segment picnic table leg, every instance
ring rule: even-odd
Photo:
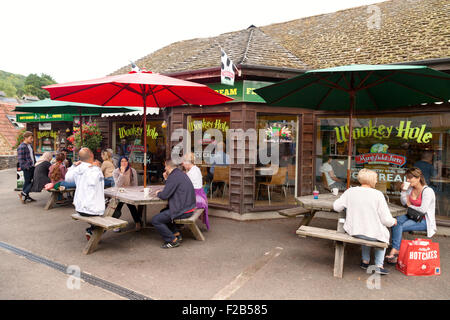
[[[340,241],[336,241],[335,255],[334,268],[334,277],[342,278],[343,276],[344,255],[345,247],[345,243]]]
[[[189,227],[191,231],[196,239],[197,240],[204,241],[205,239],[202,233],[198,227],[195,221],[193,222],[195,223],[189,224]]]
[[[142,211],[142,228],[145,228],[146,227],[147,217],[147,210],[148,206],[146,205],[144,205],[144,207]]]
[[[316,210],[311,210],[310,212],[305,214],[299,225],[297,229],[304,225],[308,226],[312,220],[316,212]]]
[[[108,204],[107,208],[106,208],[103,216],[108,217],[112,216],[116,208],[119,203],[119,200],[115,198],[111,198]]]
[[[51,196],[47,202],[46,207],[45,205],[44,210],[48,210],[52,208],[55,203],[57,199],[57,195],[56,192],[51,192]]]
[[[340,278],[344,277],[343,276],[344,257],[345,247],[345,243],[340,241],[336,241],[335,255],[334,270],[334,276]],[[338,213],[338,217],[337,232],[341,233],[345,233],[345,231],[343,227],[345,220],[346,215],[346,211],[345,210],[343,211]]]
[[[92,253],[96,248],[100,240],[100,239],[104,232],[105,228],[99,227],[97,227],[93,230],[92,235],[85,248],[83,251],[83,253],[87,255],[88,254]]]

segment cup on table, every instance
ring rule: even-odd
[[[144,193],[144,197],[148,197],[150,193],[150,188],[147,187],[143,189]]]
[[[318,199],[319,193],[319,191],[315,190],[313,192],[313,197],[314,199]]]
[[[403,191],[407,191],[410,185],[410,182],[404,182],[403,185],[402,191],[403,189]]]
[[[337,188],[332,188],[331,190],[333,195],[336,196],[338,195],[339,191],[339,189]]]

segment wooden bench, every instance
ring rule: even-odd
[[[174,219],[174,223],[179,224],[187,225],[190,229],[194,236],[197,240],[203,241],[206,239],[205,238],[202,233],[198,227],[196,223],[197,220],[204,211],[204,209],[196,209],[191,217],[184,219]]]
[[[306,209],[302,207],[294,207],[296,208],[292,208],[281,210],[279,210],[278,213],[283,216],[290,218],[295,218],[295,217],[304,215],[310,213],[310,210]]]
[[[86,246],[83,251],[84,254],[89,254],[93,252],[97,246],[104,231],[117,228],[125,227],[128,223],[127,221],[114,218],[110,216],[94,216],[90,217],[82,216],[77,213],[72,215],[73,220],[79,220],[90,224],[98,227],[93,230],[92,235]]]
[[[301,237],[314,237],[324,239],[332,240],[336,241],[335,257],[334,266],[334,276],[342,279],[343,271],[344,257],[345,243],[349,243],[369,246],[379,248],[387,248],[388,244],[383,242],[375,241],[370,241],[357,238],[349,235],[339,230],[334,230],[312,227],[307,226],[303,225],[295,233]]]
[[[58,195],[63,195],[66,193],[72,193],[72,197],[75,190],[75,188],[68,188],[70,189],[61,190],[63,191],[52,189],[51,189],[47,191],[51,193],[51,195],[44,208],[46,210],[53,208],[53,207],[57,201]]]

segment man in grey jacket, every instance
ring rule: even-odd
[[[167,160],[165,163],[165,175],[167,178],[164,189],[157,194],[158,197],[163,200],[168,200],[168,207],[152,218],[152,224],[162,236],[165,242],[161,247],[166,249],[176,247],[180,245],[181,235],[173,220],[187,218],[192,215],[196,207],[196,197],[193,185],[188,176],[179,169],[172,160]]]

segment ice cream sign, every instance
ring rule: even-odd
[[[356,164],[383,164],[387,165],[391,164],[401,167],[406,163],[406,157],[401,155],[387,153],[388,145],[378,143],[380,144],[374,144],[371,148],[369,153],[357,155],[355,156],[355,160]]]

